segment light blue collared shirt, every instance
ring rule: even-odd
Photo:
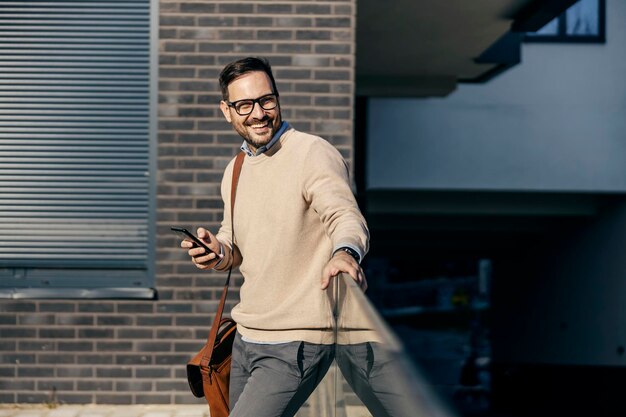
[[[253,153],[248,144],[244,139],[244,141],[240,148],[241,150],[251,157],[257,156],[262,154],[272,147],[280,138],[283,134],[290,126],[286,121],[282,121],[279,130],[275,134],[268,144],[262,146],[257,149],[256,153]]]

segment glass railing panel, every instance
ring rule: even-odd
[[[338,399],[337,395],[339,391],[336,388],[339,383],[339,371],[335,361],[326,373],[323,379],[296,415],[296,417],[347,417],[345,409],[341,407],[337,407]]]
[[[453,413],[438,399],[405,351],[401,342],[385,322],[355,282],[347,275],[341,275],[334,280],[333,289],[329,294],[335,333],[335,360],[322,381],[298,413],[296,417],[454,417]]]

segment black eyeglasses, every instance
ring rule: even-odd
[[[253,111],[255,103],[258,103],[262,109],[267,110],[271,110],[277,107],[278,103],[278,98],[277,94],[270,94],[263,96],[256,99],[246,99],[238,100],[233,102],[225,101],[229,107],[234,108],[237,113],[242,116],[249,115]]]

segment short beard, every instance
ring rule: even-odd
[[[267,145],[271,140],[271,137],[270,140],[264,143],[259,143],[254,141],[249,138],[244,138],[244,141],[249,145],[247,146],[251,147],[255,150],[257,150],[262,147]]]

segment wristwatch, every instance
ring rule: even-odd
[[[333,255],[340,251],[343,251],[347,253],[354,258],[357,262],[358,264],[360,261],[360,255],[353,249],[349,247],[341,247],[335,251]]]

